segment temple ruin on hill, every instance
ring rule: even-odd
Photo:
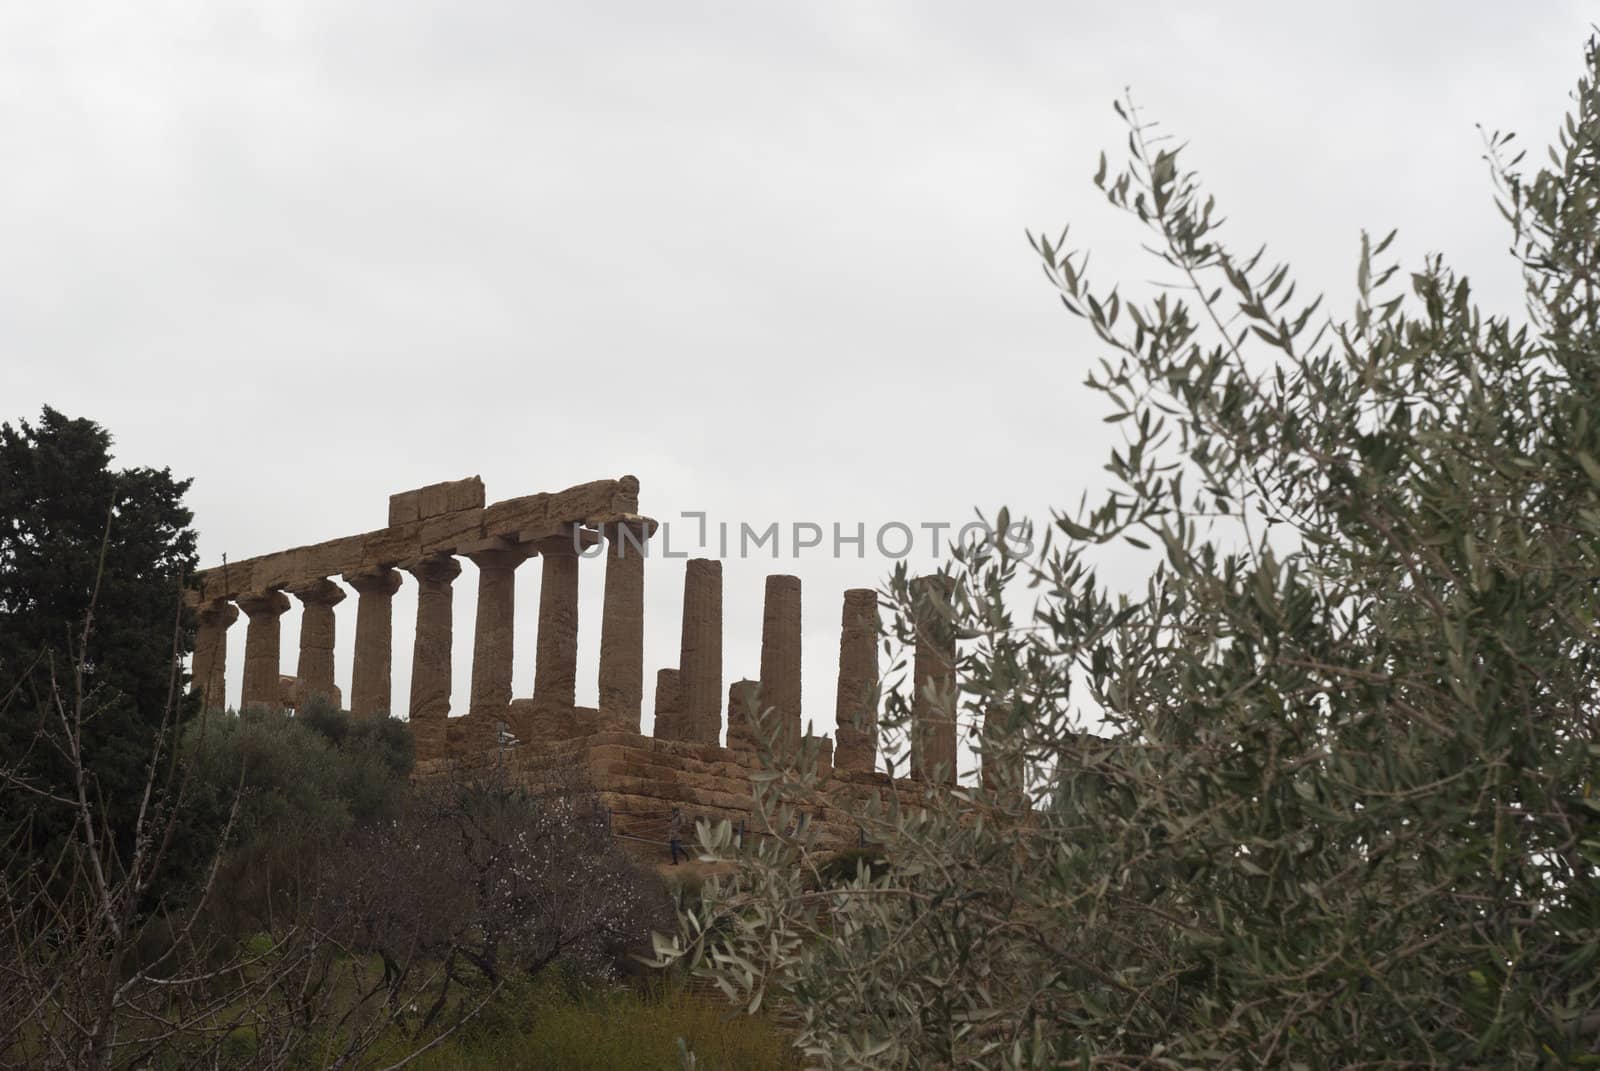
[[[335,607],[352,589],[358,598],[349,709],[355,716],[407,712],[414,731],[420,778],[507,757],[503,742],[516,739],[511,765],[577,764],[589,777],[621,834],[655,837],[674,805],[695,816],[749,820],[757,748],[747,713],[754,700],[775,719],[784,740],[802,739],[800,579],[780,574],[767,577],[758,680],[734,680],[728,692],[726,746],[723,746],[722,563],[705,559],[687,560],[679,665],[657,671],[654,736],[642,736],[644,571],[656,522],[638,512],[639,481],[628,476],[488,504],[477,476],[391,495],[387,527],[220,566],[199,573],[192,596],[198,620],[192,682],[208,709],[223,706],[229,628],[243,611],[246,619],[241,707],[297,705],[318,694],[340,701],[334,678]],[[874,687],[877,683],[878,605],[872,589],[843,593],[835,739],[818,739],[822,792],[816,818],[826,834],[842,842],[854,837],[850,811],[866,795],[897,787],[878,766]],[[939,642],[931,630],[916,644],[912,782],[934,776],[955,779],[956,727],[923,697],[953,673],[954,639]],[[603,544],[604,586],[596,709],[576,705],[579,578],[584,549]],[[468,710],[451,716],[452,588],[463,556],[473,561],[479,572]],[[514,697],[514,570],[534,556],[542,560],[532,696]],[[418,587],[410,694],[402,704],[391,695],[392,598],[408,574]],[[297,669],[287,688],[280,667],[279,620],[297,601],[302,613]],[[942,577],[919,580],[944,595]]]

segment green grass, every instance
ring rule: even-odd
[[[684,1037],[703,1068],[713,1071],[783,1071],[800,1067],[787,1038],[767,1017],[742,1015],[720,1000],[679,992],[642,994],[624,987],[575,1000],[553,985],[542,985],[502,997],[478,1020],[408,1066],[423,1071],[474,1071],[492,1069],[511,1071],[676,1071],[680,1067],[677,1038]]]

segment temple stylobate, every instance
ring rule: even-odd
[[[923,577],[913,585],[919,604],[910,776],[903,784],[880,772],[877,719],[879,617],[877,593],[865,588],[844,592],[834,716],[837,739],[810,736],[803,713],[801,581],[793,575],[766,578],[758,678],[724,682],[722,562],[708,559],[687,560],[678,664],[657,671],[653,736],[641,736],[645,567],[657,522],[638,512],[639,481],[624,476],[488,504],[477,476],[391,495],[387,527],[216,567],[198,574],[191,596],[197,623],[192,685],[207,709],[223,708],[230,630],[241,615],[246,619],[241,707],[283,707],[321,695],[335,701],[335,606],[355,593],[354,659],[348,707],[358,717],[404,713],[413,727],[420,775],[498,754],[505,739],[518,740],[522,755],[581,754],[607,805],[641,823],[662,806],[689,804],[728,817],[748,816],[748,771],[760,748],[751,711],[762,711],[778,748],[812,746],[833,789],[853,792],[956,782],[956,643],[935,603],[952,597],[947,577]],[[580,577],[591,570],[603,574],[597,706],[576,705]],[[514,695],[516,573],[534,558],[541,568],[531,696]],[[458,633],[452,596],[465,557],[477,567],[468,709],[452,712],[452,655]],[[393,695],[393,596],[408,581],[417,588],[410,690],[404,698]],[[280,620],[298,603],[302,616],[294,678],[281,677]]]

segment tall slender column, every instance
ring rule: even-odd
[[[227,630],[238,618],[240,610],[231,603],[216,601],[200,607],[197,612],[198,624],[192,670],[192,691],[200,697],[203,710],[220,710],[226,708],[225,681],[227,654]]]
[[[955,689],[956,638],[947,614],[954,582],[948,576],[936,574],[916,578],[910,583],[917,636],[913,672],[914,694],[911,741],[911,774],[913,778],[954,783],[956,779],[956,756]],[[941,699],[937,702],[932,698],[936,692]]]
[[[722,571],[720,562],[708,559],[690,559],[686,566],[679,668],[683,726],[682,738],[705,743],[716,743],[721,731],[722,649]]]
[[[879,628],[876,592],[871,589],[851,589],[844,592],[836,702],[837,745],[834,764],[841,770],[872,771],[876,765],[877,731],[877,711],[874,694],[878,681],[877,649]]]
[[[410,717],[420,750],[425,745],[442,746],[444,722],[448,715],[451,690],[452,609],[452,583],[461,571],[460,563],[453,557],[439,555],[421,559],[404,567],[418,580],[418,598],[410,697]]]
[[[335,701],[336,692],[334,659],[335,627],[334,606],[345,599],[347,593],[337,584],[325,578],[289,589],[303,605],[297,673],[299,692],[297,701],[301,707],[313,697],[319,695],[330,701]]]
[[[638,520],[606,524],[602,530],[606,540],[606,565],[598,680],[598,705],[600,712],[620,719],[637,732],[640,724],[643,689],[643,628],[645,543],[654,529],[654,521]]]
[[[290,601],[281,591],[270,590],[238,596],[235,601],[248,618],[246,638],[244,676],[240,709],[256,706],[282,708],[282,692],[280,678],[280,616],[290,608]]]
[[[560,536],[539,542],[537,548],[543,560],[535,665],[534,700],[542,704],[563,708],[575,706],[577,646],[579,619],[578,576],[579,556],[571,536]]]
[[[342,575],[342,579],[358,593],[355,645],[349,708],[354,716],[387,716],[393,713],[392,694],[392,597],[401,583],[400,573],[391,568],[380,567]]]
[[[673,667],[658,670],[654,704],[654,717],[653,736],[658,739],[672,740],[681,738],[681,684],[679,671]]]
[[[801,586],[798,576],[770,575],[766,578],[760,662],[760,700],[763,710],[770,709],[781,732],[780,746],[793,747],[801,738]]]
[[[467,555],[477,566],[479,580],[474,642],[469,713],[503,713],[511,702],[514,647],[515,572],[518,565],[533,553],[533,547],[516,545],[475,551]]]

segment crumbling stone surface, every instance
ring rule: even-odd
[[[506,707],[512,700],[512,682],[514,657],[515,569],[535,551],[531,546],[509,544],[475,551],[467,555],[478,568],[478,589],[469,713],[493,713]]]
[[[401,575],[392,568],[376,567],[343,574],[342,579],[358,593],[358,600],[350,709],[354,715],[377,716],[392,714],[392,597],[401,585]]]
[[[390,496],[389,523],[385,528],[233,562],[197,573],[194,580],[201,603],[233,599],[254,592],[286,589],[332,576],[379,567],[395,567],[428,555],[466,553],[491,538],[526,543],[570,532],[574,524],[590,526],[637,516],[639,484],[634,476],[595,481],[552,493],[542,493],[485,505],[484,486],[478,477],[432,485]]]
[[[876,592],[871,589],[852,589],[844,592],[835,716],[837,740],[835,763],[840,769],[870,771],[876,767],[877,711],[874,694],[879,682],[877,652],[879,625]]]
[[[760,685],[758,681],[743,679],[733,682],[729,689],[728,710],[727,748],[731,750],[754,753],[759,749],[759,739],[751,717],[759,715]]]
[[[290,606],[289,600],[281,591],[268,590],[238,596],[235,601],[248,620],[246,636],[244,675],[241,696],[241,709],[259,706],[276,708],[283,706],[280,682],[280,617]]]
[[[334,682],[335,606],[346,598],[346,592],[337,584],[325,578],[293,587],[290,591],[303,605],[300,633],[300,647],[296,678],[298,682],[294,705],[297,710],[302,702],[318,695],[331,700],[338,692]]]
[[[451,688],[452,612],[452,583],[462,570],[459,562],[452,557],[434,556],[408,564],[406,568],[418,581],[417,617],[412,667],[410,714],[417,755],[430,757],[443,751],[446,741],[443,724],[448,715]]]
[[[798,577],[787,575],[770,575],[766,578],[760,663],[760,701],[762,708],[771,710],[782,733],[782,746],[791,746],[801,738],[801,585]]]
[[[686,563],[679,669],[680,674],[681,738],[706,743],[716,743],[721,734],[722,664],[722,570],[720,560],[692,559]]]
[[[547,706],[571,707],[575,702],[579,599],[579,559],[571,535],[560,535],[541,540],[537,545],[543,561],[540,595],[535,671],[534,698]]]
[[[227,630],[237,619],[240,613],[237,607],[229,603],[218,601],[200,605],[196,610],[197,630],[192,672],[192,691],[200,696],[202,709],[209,711],[220,710],[225,707],[225,678],[227,655]]]
[[[957,775],[957,740],[953,692],[955,687],[956,640],[948,609],[954,584],[950,577],[937,574],[915,578],[911,584],[917,633],[913,671],[914,694],[911,741],[911,774],[915,778],[954,783]],[[934,694],[945,697],[942,703],[935,703]]]
[[[659,739],[668,740],[681,739],[680,724],[682,713],[680,670],[673,668],[658,669],[654,705],[654,736]]]
[[[654,529],[654,523],[643,517],[609,522],[600,529],[606,540],[605,555],[606,559],[598,681],[599,711],[610,721],[639,731],[643,692],[644,578],[646,543]]]

